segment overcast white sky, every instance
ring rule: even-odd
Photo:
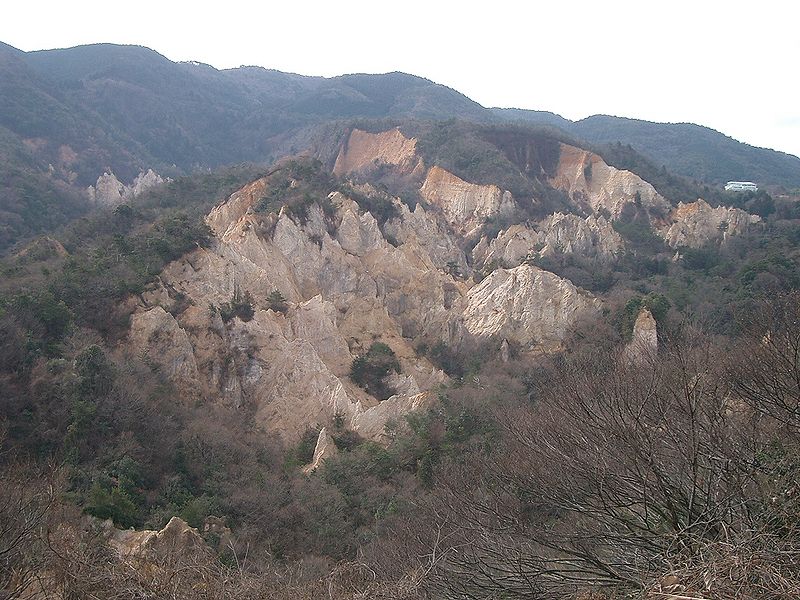
[[[706,1],[518,1],[464,2],[407,0],[400,2],[341,0],[337,1],[245,2],[234,0],[214,3],[140,0],[132,2],[5,0],[0,21],[0,40],[24,50],[65,47],[98,42],[146,45],[173,60],[197,60],[221,68],[256,65],[304,74],[329,76],[357,72],[378,73],[398,70],[423,76],[456,89],[484,105],[553,111],[571,119],[607,114],[665,122],[691,122],[706,125],[744,142],[800,155],[800,4],[794,0]]]

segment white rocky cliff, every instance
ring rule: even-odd
[[[722,206],[714,208],[701,198],[694,202],[685,204],[681,203],[673,210],[670,216],[672,221],[668,226],[661,228],[658,232],[672,248],[686,247],[697,248],[713,241],[725,241],[731,236],[743,233],[753,225],[762,221],[759,216],[750,214],[740,209]]]
[[[652,186],[630,171],[617,169],[605,163],[601,157],[589,151],[561,143],[559,162],[556,173],[551,181],[553,186],[566,192],[575,205],[595,214],[603,215],[612,220],[620,217],[626,205],[633,204],[644,207],[652,214],[666,215],[672,207]]]
[[[617,257],[624,249],[624,240],[613,228],[610,222],[602,216],[591,215],[585,219],[575,214],[555,213],[538,223],[513,225],[499,232],[493,240],[483,236],[472,252],[473,263],[484,266],[492,264],[508,267],[514,267],[526,260],[541,256],[550,256],[560,254],[577,254],[584,257],[596,258],[605,261],[610,261]]]
[[[526,265],[494,272],[477,285],[469,276],[463,238],[487,218],[514,210],[514,199],[497,187],[472,185],[435,166],[428,170],[420,193],[430,201],[430,207],[417,206],[413,211],[395,197],[394,214],[383,226],[352,199],[339,192],[318,198],[301,217],[285,208],[276,213],[258,212],[259,200],[272,190],[270,177],[250,183],[212,210],[206,220],[214,235],[211,246],[191,252],[162,271],[159,284],[142,296],[130,328],[129,343],[164,373],[185,394],[249,411],[259,426],[288,440],[297,439],[309,425],[329,425],[335,416],[364,437],[381,440],[386,422],[428,405],[447,376],[414,351],[415,339],[441,340],[455,348],[469,340],[487,340],[499,347],[502,340],[515,341],[526,351],[556,349],[580,316],[597,312],[600,301],[554,274]],[[342,152],[336,166],[343,174],[369,163],[370,152],[377,152],[377,158],[407,171],[421,168],[412,143],[397,132],[390,135],[359,133]],[[402,369],[390,381],[397,394],[381,402],[349,380],[350,365],[377,340],[390,346]],[[619,242],[611,235],[601,241],[605,223],[598,217],[569,225],[587,230],[585,242],[577,235],[572,248],[592,247],[613,253]],[[539,231],[545,246],[565,247],[566,238],[553,223]],[[251,307],[241,315],[233,308],[238,301]],[[552,221],[573,219],[554,215]]]
[[[435,165],[429,171],[420,191],[421,195],[428,203],[441,209],[448,224],[460,234],[466,236],[470,235],[489,219],[497,217],[506,217],[512,215],[515,209],[515,204],[510,192],[502,190],[494,185],[479,185],[467,182]]]
[[[546,350],[553,350],[565,337],[579,315],[600,311],[600,302],[589,294],[580,290],[570,282],[551,273],[529,265],[522,265],[512,269],[497,269],[468,293],[468,300],[464,312],[465,326],[471,334],[481,337],[494,337],[514,340],[526,347],[540,346]]]
[[[105,173],[98,178],[95,186],[90,186],[86,191],[90,201],[94,204],[105,206],[115,206],[133,198],[158,185],[163,184],[166,180],[149,168],[146,172],[140,172],[130,185],[125,185],[111,172]]]
[[[658,350],[658,339],[657,324],[650,310],[645,307],[643,307],[638,314],[634,324],[631,339],[624,349],[623,353],[623,357],[627,360],[634,363],[640,363],[648,360],[652,360],[656,355]]]

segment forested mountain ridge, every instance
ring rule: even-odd
[[[797,188],[798,157],[782,152],[753,147],[706,127],[689,123],[655,123],[641,120],[603,115],[595,115],[576,121],[571,121],[550,113],[520,110],[492,109],[499,116],[512,118],[516,121],[555,126],[588,143],[601,145],[619,142],[630,146],[659,166],[664,166],[670,171],[696,181],[719,185],[730,180],[749,180]]]
[[[67,49],[22,52],[4,44],[0,49],[0,156],[4,173],[2,184],[4,226],[0,234],[0,247],[6,247],[23,237],[67,220],[85,211],[79,196],[105,172],[114,173],[119,180],[129,185],[137,174],[151,168],[165,177],[242,162],[269,163],[284,155],[302,152],[316,136],[315,129],[333,121],[368,118],[440,120],[454,118],[483,123],[526,122],[558,127],[576,139],[599,144],[619,142],[630,145],[659,168],[715,186],[731,178],[751,178],[763,185],[781,185],[793,188],[800,185],[800,159],[782,153],[746,146],[712,130],[692,125],[657,124],[598,116],[574,123],[550,113],[484,108],[456,91],[416,76],[399,73],[379,75],[346,75],[330,78],[303,76],[254,67],[220,70],[198,63],[175,63],[144,47],[98,44]]]
[[[391,127],[379,120],[331,127],[314,138],[308,153],[265,168],[243,167],[180,177],[93,213],[3,259],[0,304],[0,411],[3,415],[0,519],[16,534],[0,571],[0,586],[19,585],[33,598],[61,592],[80,599],[115,595],[191,598],[483,598],[645,598],[650,594],[792,598],[796,583],[796,436],[797,289],[800,285],[799,216],[794,202],[760,193],[724,197],[736,206],[668,193],[556,133],[512,126],[410,121]]]

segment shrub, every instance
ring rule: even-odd
[[[290,449],[285,460],[285,467],[289,469],[296,468],[309,464],[313,459],[314,453],[321,428],[318,425],[313,427],[309,426],[305,430],[296,446]]]
[[[85,512],[101,519],[112,519],[116,525],[125,528],[137,525],[140,521],[138,508],[126,492],[118,487],[109,488],[95,481],[90,491],[84,508]]]
[[[113,386],[115,374],[113,365],[108,359],[102,349],[97,345],[93,344],[84,349],[75,359],[75,369],[80,378],[79,388],[83,393],[92,398],[96,398],[108,393]]]
[[[288,310],[288,307],[286,299],[279,290],[275,289],[267,297],[268,308],[276,312],[280,312],[285,314]]]
[[[220,306],[219,312],[223,322],[227,322],[236,317],[246,322],[251,320],[254,315],[254,303],[250,291],[246,292],[242,295],[240,291],[236,289],[233,294],[231,301]]]
[[[354,382],[370,394],[381,400],[385,400],[396,392],[385,380],[392,371],[400,373],[400,366],[395,354],[387,344],[375,341],[370,347],[367,353],[355,359],[351,365],[350,377]]]
[[[346,184],[339,187],[339,191],[346,196],[356,202],[361,210],[371,213],[381,227],[391,218],[398,216],[398,211],[396,207],[388,196],[384,194],[364,194],[355,190],[352,186]]]
[[[708,246],[701,248],[686,248],[682,250],[683,263],[685,267],[691,270],[704,271],[708,271],[716,266],[720,263],[721,259],[719,250],[714,247]]]

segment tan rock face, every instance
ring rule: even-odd
[[[625,358],[634,362],[640,362],[655,357],[658,347],[657,324],[651,312],[646,308],[642,308],[639,313],[635,322],[631,340],[627,345],[624,351]]]
[[[385,231],[395,240],[401,244],[401,248],[409,259],[415,264],[422,268],[444,269],[448,265],[455,264],[466,273],[466,262],[464,253],[459,246],[459,237],[443,222],[435,217],[419,203],[412,212],[406,205],[401,203],[398,207],[400,217],[389,220],[385,226]]]
[[[130,338],[133,345],[144,359],[159,364],[167,377],[186,386],[192,385],[198,381],[198,371],[192,344],[185,330],[180,326],[172,315],[168,313],[159,305],[148,310],[136,313],[131,317]]]
[[[546,349],[557,347],[577,320],[588,312],[598,312],[600,307],[599,301],[576,287],[569,281],[530,265],[523,265],[510,269],[499,269],[495,271],[469,292],[467,305],[464,312],[464,323],[467,330],[477,337],[499,337],[514,340],[524,345],[531,346],[539,345]]]
[[[516,266],[526,259],[557,254],[576,254],[608,261],[612,260],[624,249],[624,240],[604,217],[591,215],[585,219],[573,214],[554,213],[536,225],[520,224],[514,225],[502,231],[492,240],[483,239],[473,250],[473,263],[487,265],[491,263],[508,267]]]
[[[496,237],[491,240],[484,236],[472,251],[473,263],[484,266],[493,264],[511,268],[518,265],[524,260],[538,256],[544,245],[541,234],[533,225],[523,224],[516,224],[498,233]]]
[[[442,210],[446,220],[459,234],[467,235],[482,225],[487,219],[512,214],[515,208],[515,204],[510,192],[504,191],[494,185],[480,185],[467,182],[439,167],[434,166],[429,171],[420,191],[423,198],[429,203],[436,206]]]
[[[452,309],[463,297],[463,285],[437,269],[425,249],[411,242],[398,248],[386,241],[374,218],[342,195],[334,196],[336,229],[331,236],[319,207],[311,207],[307,223],[298,224],[285,213],[268,217],[274,225],[269,232],[259,225],[265,217],[250,210],[266,189],[266,181],[256,181],[213,210],[207,219],[217,236],[211,249],[199,249],[170,265],[162,273],[163,288],[145,295],[142,307],[133,315],[130,342],[136,352],[144,352],[178,385],[194,380],[205,397],[237,407],[252,406],[258,424],[288,439],[298,438],[309,425],[328,423],[338,412],[350,428],[366,428],[376,437],[383,435],[383,420],[416,403],[408,400],[443,382],[447,377],[416,355],[403,330],[411,326],[438,336],[457,319]],[[404,371],[393,383],[400,394],[380,405],[347,378],[352,360],[378,338],[395,349]],[[254,316],[248,323],[235,318],[223,323],[216,308],[229,301],[236,292],[254,297]],[[170,302],[166,288],[185,295],[192,304],[174,319],[161,305]],[[267,297],[276,289],[288,300],[287,314],[271,311]],[[399,227],[413,232],[415,225],[400,223]]]
[[[208,401],[251,410],[257,426],[290,442],[299,438],[309,425],[329,425],[336,414],[364,437],[381,440],[387,423],[434,401],[433,391],[448,378],[414,351],[415,339],[440,340],[455,347],[475,338],[505,340],[539,351],[557,348],[579,316],[596,313],[600,302],[565,279],[520,262],[532,252],[578,252],[595,256],[612,255],[622,244],[604,217],[555,214],[537,224],[512,226],[492,240],[483,240],[472,255],[487,263],[498,256],[515,267],[495,271],[476,286],[464,249],[467,237],[488,219],[512,216],[517,209],[511,195],[496,186],[471,184],[435,166],[428,173],[420,192],[430,206],[417,205],[413,211],[394,198],[396,214],[382,226],[354,200],[337,191],[328,197],[335,210],[325,215],[318,204],[312,204],[302,222],[285,209],[269,215],[254,210],[271,185],[268,177],[252,182],[215,207],[205,219],[215,235],[211,247],[195,250],[164,268],[160,285],[143,296],[130,326],[129,349],[144,354],[180,387]],[[395,130],[377,135],[355,130],[336,162],[340,173],[372,168],[375,162],[413,171],[419,163],[414,142]],[[398,357],[402,370],[389,381],[397,394],[380,403],[354,384],[348,376],[354,358],[365,352],[375,340],[388,344]],[[253,299],[253,317],[246,322],[235,316],[224,322],[222,306],[247,294]],[[286,300],[285,306],[277,306],[269,298],[277,290]],[[176,309],[175,297],[183,298],[181,307]]]
[[[355,172],[371,170],[380,165],[391,165],[398,168],[399,172],[410,173],[423,169],[422,163],[416,152],[417,139],[413,138],[407,138],[397,129],[375,134],[354,129],[337,157],[334,169],[334,175],[343,175]]]
[[[484,337],[498,334],[525,344],[556,344],[577,314],[594,303],[565,280],[526,265],[513,272],[513,282],[502,286],[496,274],[470,292],[471,282],[441,267],[443,262],[467,265],[454,233],[439,213],[419,207],[412,212],[398,201],[394,229],[403,242],[388,243],[374,218],[341,194],[330,197],[336,207],[335,230],[331,235],[319,207],[311,207],[308,220],[301,226],[285,213],[264,218],[250,210],[265,191],[267,182],[258,180],[236,193],[207,217],[217,239],[211,249],[199,249],[170,265],[162,272],[162,287],[144,296],[144,305],[133,315],[130,336],[131,347],[158,365],[180,387],[190,386],[207,398],[236,407],[251,406],[258,424],[290,440],[297,439],[309,425],[329,423],[337,413],[343,416],[346,424],[368,438],[381,439],[387,420],[402,420],[402,415],[432,401],[429,391],[446,381],[446,377],[413,351],[411,338],[423,336],[457,345],[468,336]],[[348,380],[351,361],[377,339],[390,345],[399,358],[403,371],[391,381],[398,394],[380,404]],[[217,308],[237,293],[249,292],[254,300],[254,317],[245,323],[236,317],[224,323]],[[190,306],[174,317],[163,306],[177,291],[190,300]],[[267,297],[276,289],[288,300],[286,314],[271,310]],[[493,320],[482,317],[485,311],[501,313]],[[270,231],[260,226],[265,218],[273,224]],[[443,232],[439,240],[428,233]]]
[[[302,468],[305,473],[311,473],[320,467],[324,461],[336,455],[338,452],[333,439],[324,426],[319,433],[311,463]]]
[[[618,218],[627,204],[636,203],[656,214],[667,214],[671,207],[667,201],[649,184],[630,171],[620,170],[606,164],[601,157],[591,152],[561,143],[561,152],[557,172],[550,182],[554,187],[564,190],[578,207],[583,207],[597,214],[605,214],[612,220]]]
[[[179,517],[172,517],[167,525],[159,531],[147,530],[136,531],[132,530],[115,530],[109,539],[109,543],[116,551],[121,558],[136,559],[157,563],[161,559],[178,554],[185,557],[197,555],[209,555],[209,550],[199,533]]]
[[[623,239],[613,228],[610,222],[602,216],[589,215],[585,220],[573,214],[555,213],[540,223],[539,227],[542,234],[541,241],[544,245],[540,253],[544,256],[561,253],[566,254],[573,253],[588,257],[595,257],[607,260],[611,260],[619,254],[624,247]]]
[[[658,233],[667,243],[671,248],[685,247],[698,248],[711,241],[726,241],[730,236],[743,233],[753,225],[761,221],[759,216],[750,214],[740,209],[722,206],[713,208],[701,198],[696,201],[688,204],[681,203],[674,209],[670,215],[672,222],[669,226],[660,229]]]
[[[225,201],[216,206],[209,214],[205,220],[208,225],[217,236],[224,237],[228,228],[234,225],[239,225],[240,221],[248,211],[252,209],[264,195],[267,189],[268,179],[264,177],[252,182],[233,194]]]
[[[86,191],[92,203],[105,206],[114,206],[127,201],[156,186],[167,181],[149,168],[146,172],[140,172],[129,187],[125,185],[112,173],[105,173],[99,177],[95,185],[89,187]]]

